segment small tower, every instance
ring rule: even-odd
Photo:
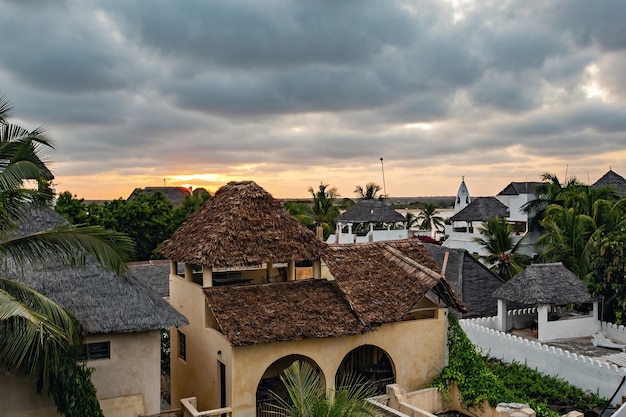
[[[462,181],[458,190],[454,206],[454,215],[460,211],[464,208],[471,203],[470,195],[464,180],[464,176],[462,176]]]

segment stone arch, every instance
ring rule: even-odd
[[[386,391],[386,385],[395,383],[395,367],[389,354],[379,346],[365,344],[351,350],[346,355],[339,366],[335,375],[335,383],[337,387],[341,386],[342,380],[351,374],[355,374],[364,380],[374,384],[378,393],[384,394]]]
[[[312,359],[306,356],[297,354],[292,354],[278,359],[268,366],[260,380],[257,386],[256,396],[257,410],[257,416],[270,416],[267,412],[262,412],[267,403],[275,403],[270,392],[270,391],[286,399],[286,391],[284,385],[280,379],[281,372],[296,361],[306,362],[313,366],[319,373],[322,387],[326,387],[325,377],[318,364]]]

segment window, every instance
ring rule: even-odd
[[[182,360],[186,360],[186,335],[178,330],[179,350],[179,356]]]
[[[82,354],[78,359],[85,360],[91,360],[110,359],[110,341],[100,342],[84,344]]]

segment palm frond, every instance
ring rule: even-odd
[[[64,264],[75,266],[85,264],[85,253],[92,255],[98,262],[118,275],[123,275],[127,268],[125,262],[132,258],[133,250],[133,241],[123,234],[105,229],[99,226],[91,226],[77,227],[67,223],[44,231],[6,239],[0,242],[0,253],[10,257],[20,264],[45,264],[51,259],[57,260]]]

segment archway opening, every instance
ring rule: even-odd
[[[275,417],[277,414],[267,411],[272,409],[270,404],[279,404],[274,396],[278,396],[288,403],[290,402],[285,386],[281,381],[280,377],[284,370],[297,361],[306,362],[312,366],[314,370],[318,372],[322,387],[326,387],[325,379],[320,367],[311,359],[302,355],[293,354],[281,358],[277,360],[268,367],[259,382],[256,393],[257,417]]]
[[[373,345],[362,345],[349,352],[344,358],[339,367],[335,376],[335,383],[337,387],[341,386],[343,381],[351,375],[354,375],[364,382],[374,384],[377,394],[382,394],[386,393],[386,385],[395,383],[395,374],[393,364],[388,354],[382,349]]]

